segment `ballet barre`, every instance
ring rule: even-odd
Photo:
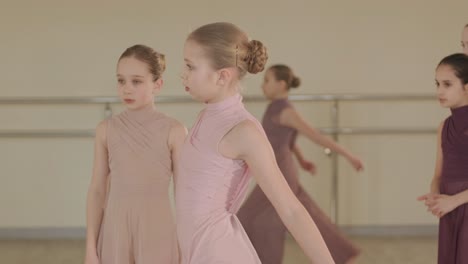
[[[397,134],[436,134],[437,128],[388,127],[385,128],[367,127],[354,128],[356,127],[339,127],[339,110],[340,102],[349,101],[435,101],[437,97],[433,94],[408,94],[394,95],[372,94],[320,94],[316,95],[306,94],[298,94],[289,96],[290,101],[302,101],[331,102],[331,127],[318,128],[321,132],[329,135],[337,142],[339,135],[374,135]],[[112,109],[111,105],[120,103],[119,97],[113,96],[99,96],[95,97],[0,97],[0,106],[5,105],[67,105],[71,104],[78,105],[84,105],[99,104],[104,105],[104,116],[109,118],[112,114]],[[0,129],[0,138],[85,138],[94,137],[95,130],[67,130],[59,129],[49,130],[23,130]],[[325,148],[325,154],[329,156],[331,160],[332,173],[331,177],[332,185],[330,207],[330,217],[334,222],[338,221],[338,156]],[[158,96],[155,100],[156,103],[196,103],[190,97],[184,96]],[[250,96],[246,95],[243,102],[266,102],[265,96],[257,95]]]
[[[315,95],[305,94],[289,95],[290,101],[391,101],[406,100],[410,101],[421,100],[434,100],[436,99],[435,95],[429,94],[416,94],[394,95],[381,95],[335,94],[319,94]],[[0,97],[0,105],[31,104],[116,104],[121,102],[119,97],[113,96],[97,96],[93,97]],[[155,103],[187,103],[194,102],[194,100],[186,96],[159,96],[155,98]],[[267,100],[262,95],[248,95],[244,97],[244,102],[266,102]]]
[[[95,130],[64,130],[60,129],[46,130],[36,130],[38,129],[30,130],[12,130],[4,129],[0,131],[0,137],[9,138],[82,138],[95,137]]]
[[[48,129],[40,130],[36,129],[32,130],[2,129],[0,132],[0,137],[19,138],[59,138],[90,137],[94,137],[95,133],[95,130],[72,130],[54,129],[52,130]],[[339,135],[367,135],[390,134],[432,134],[436,133],[436,128],[403,128],[405,127],[397,128],[358,128],[344,127],[336,129],[334,128],[325,127],[323,128],[318,128],[322,133],[330,135],[338,134]]]

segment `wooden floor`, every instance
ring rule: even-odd
[[[353,241],[362,248],[363,252],[362,256],[358,259],[357,264],[436,264],[437,242],[435,238],[386,238],[352,237]],[[36,240],[4,240],[0,242],[0,263],[11,264],[83,264],[84,246],[84,240],[48,240],[44,241]],[[307,263],[303,254],[294,242],[288,239],[284,264],[298,264]]]
[[[434,238],[412,238],[383,238],[353,237],[352,239],[362,250],[362,254],[358,259],[357,264],[437,264],[437,240]],[[307,260],[299,248],[294,241],[288,241],[284,263],[285,264],[298,264],[307,263]]]

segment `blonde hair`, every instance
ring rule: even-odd
[[[257,40],[249,40],[246,33],[233,24],[224,22],[218,22],[201,26],[190,34],[187,39],[194,41],[201,46],[211,63],[213,68],[217,70],[230,67],[236,67],[239,72],[239,78],[241,78],[248,72],[254,74],[263,71],[268,58],[267,50],[263,43]]]
[[[128,57],[132,57],[147,64],[150,72],[153,76],[153,81],[158,80],[162,75],[166,68],[165,55],[157,52],[150,47],[143,45],[139,44],[128,48],[123,52],[119,59],[119,61],[124,58]]]

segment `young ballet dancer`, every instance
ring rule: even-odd
[[[444,58],[437,67],[435,76],[437,89],[437,95],[440,105],[451,110],[451,115],[442,122],[438,129],[438,136],[435,172],[430,187],[430,192],[418,198],[424,202],[430,212],[439,219],[438,264],[461,264],[468,263],[468,145],[468,54],[454,54]]]
[[[181,252],[182,264],[257,264],[261,263],[236,214],[245,196],[250,176],[252,174],[277,211],[283,222],[311,261],[318,264],[334,263],[325,243],[314,222],[291,190],[276,163],[273,151],[260,124],[244,107],[240,93],[240,81],[247,72],[255,74],[263,70],[267,59],[266,49],[260,41],[248,39],[247,35],[235,25],[228,23],[215,23],[202,26],[191,33],[186,40],[184,48],[184,57],[186,65],[182,78],[186,91],[196,100],[206,104],[189,133],[181,151],[179,175],[177,181],[176,205],[177,219],[177,231]]]
[[[361,170],[363,166],[361,160],[308,124],[295,109],[288,99],[288,95],[291,88],[297,88],[300,84],[300,80],[287,65],[272,65],[265,73],[262,89],[265,97],[271,101],[264,115],[262,125],[271,144],[279,167],[290,187],[298,199],[304,206],[316,224],[322,235],[334,260],[337,264],[352,263],[359,253],[358,249],[347,239],[305,191],[299,181],[298,172],[293,160],[294,154],[302,168],[312,173],[315,173],[315,166],[310,162],[304,159],[299,147],[295,142],[298,134],[302,134],[317,144],[330,149],[344,156],[356,170]],[[261,188],[257,185],[239,211],[238,216],[263,264],[281,264],[283,257],[286,229],[272,205]]]
[[[117,77],[118,95],[127,108],[121,113],[97,125],[95,142],[94,167],[88,194],[87,215],[86,264],[178,264],[177,237],[169,199],[168,189],[171,178],[177,174],[177,158],[186,134],[185,126],[155,109],[154,96],[158,94],[163,85],[162,73],[165,69],[165,60],[163,55],[146,46],[136,45],[124,51],[117,63]]]

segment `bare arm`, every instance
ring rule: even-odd
[[[432,200],[435,194],[439,194],[440,180],[442,169],[443,156],[441,142],[441,136],[444,123],[442,121],[438,128],[437,133],[437,142],[436,161],[434,173],[430,186],[430,192],[426,194],[419,197],[418,196],[418,200],[423,201],[425,201],[425,204],[428,205],[433,201],[430,200]]]
[[[175,193],[177,174],[178,176],[178,170],[179,156],[181,148],[184,142],[185,138],[187,134],[187,130],[182,124],[178,122],[174,122],[174,123],[171,128],[168,140],[169,146],[171,151],[172,169],[173,174],[174,192]]]
[[[342,155],[350,161],[355,169],[360,170],[363,168],[362,162],[358,158],[353,155],[346,149],[327,136],[321,134],[319,130],[316,129],[311,126],[301,117],[297,111],[292,108],[286,108],[281,112],[280,117],[280,124],[286,126],[291,127],[297,130],[311,140],[317,144],[330,149],[338,154]]]
[[[225,156],[232,159],[241,159],[245,161],[258,184],[271,202],[275,208],[283,222],[311,261],[320,264],[334,263],[330,253],[318,229],[308,213],[291,190],[277,165],[273,151],[268,140],[262,131],[251,121],[243,121],[232,129],[223,139],[220,143],[219,148],[220,153]]]
[[[169,149],[170,147],[171,153],[172,167],[173,177],[174,199],[175,201],[176,188],[176,184],[178,173],[179,157],[181,149],[187,134],[187,129],[180,123],[176,121],[172,125],[168,139]],[[181,260],[179,254],[177,253],[175,257],[179,259],[176,263],[180,263]],[[176,240],[178,250],[177,252],[180,252],[178,241]]]
[[[307,171],[313,175],[316,173],[316,167],[314,163],[305,159],[302,153],[302,152],[297,144],[294,144],[292,147],[292,151],[295,155],[297,159],[300,166],[306,171]]]
[[[103,215],[104,206],[106,198],[108,174],[109,174],[108,157],[108,153],[106,141],[107,121],[103,121],[97,126],[96,131],[94,151],[94,160],[93,171],[87,197],[87,218],[86,253],[87,259],[89,257],[93,258],[97,256],[97,240]],[[90,261],[87,263],[94,263]]]
[[[433,178],[431,183],[430,190],[433,193],[439,193],[440,179],[442,171],[442,167],[443,157],[441,142],[441,136],[444,122],[443,122],[439,125],[437,135],[437,149],[435,169]]]
[[[304,157],[301,150],[300,151],[299,145],[298,147],[295,143],[292,148],[292,151],[296,157],[300,164],[303,160],[304,162]]]
[[[468,203],[468,190],[466,190],[454,195],[456,200],[456,206],[454,207],[457,207],[464,204]]]
[[[428,194],[428,198],[424,201],[427,206],[429,211],[435,216],[440,218],[451,212],[461,205],[468,203],[468,189],[453,195],[442,194],[432,193]]]

